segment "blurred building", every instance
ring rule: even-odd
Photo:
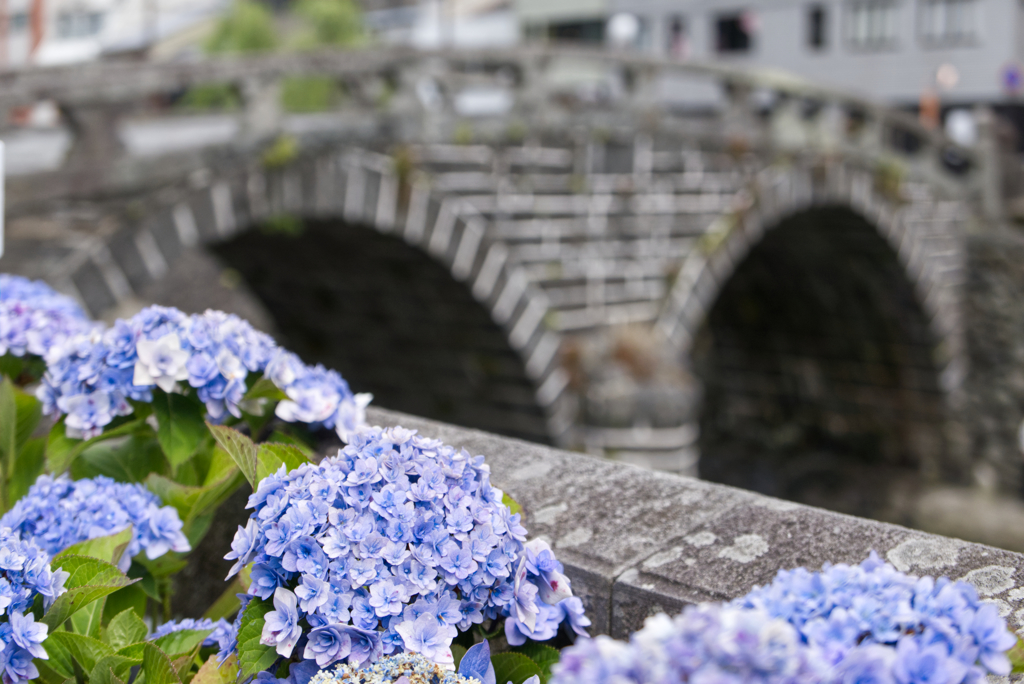
[[[86,61],[102,56],[140,53],[172,37],[212,21],[228,4],[228,0],[0,0],[0,68],[14,68],[30,64],[47,65]]]
[[[503,47],[518,43],[520,38],[518,17],[512,0],[407,0],[363,0],[366,24],[382,40],[389,43],[411,45],[425,49],[435,49],[445,47],[468,48]]]
[[[735,0],[517,0],[517,13],[528,40],[576,40],[594,43],[606,43],[608,20],[619,13],[630,13],[640,20],[630,47],[643,52],[682,59],[710,60],[777,68],[803,76],[812,81],[877,97],[898,104],[917,104],[927,90],[940,93],[944,102],[1004,102],[1016,98],[1024,84],[1024,5],[1018,0],[778,0],[742,3]]]

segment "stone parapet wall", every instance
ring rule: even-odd
[[[661,473],[375,408],[369,410],[369,423],[386,426],[401,425],[488,458],[494,483],[521,504],[530,536],[549,539],[583,601],[593,622],[592,631],[622,638],[640,627],[647,616],[662,610],[674,613],[690,602],[731,599],[771,580],[778,570],[802,566],[817,570],[823,563],[858,563],[874,550],[901,570],[920,575],[946,576],[971,582],[984,600],[995,603],[1015,631],[1024,621],[1024,555],[813,508],[676,475]]]

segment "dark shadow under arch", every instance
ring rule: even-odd
[[[700,477],[856,515],[904,521],[915,490],[923,480],[950,476],[943,471],[947,447],[944,429],[946,410],[935,359],[936,343],[912,286],[894,251],[871,224],[846,208],[832,207],[809,210],[785,219],[755,245],[720,292],[694,344],[693,369],[704,384],[700,445]]]
[[[520,357],[509,345],[504,332],[472,296],[467,286],[453,279],[447,269],[400,238],[381,234],[372,228],[335,221],[280,222],[241,233],[229,241],[211,247],[225,264],[236,270],[273,317],[280,342],[309,362],[319,362],[342,373],[354,391],[373,392],[375,405],[443,421],[548,443],[546,418],[535,400],[535,388],[526,374]]]

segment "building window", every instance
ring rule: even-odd
[[[25,12],[16,12],[11,15],[9,21],[9,31],[12,33],[18,33],[26,30],[28,23],[28,14]]]
[[[924,42],[941,44],[962,43],[971,43],[976,37],[977,30],[976,21],[976,0],[920,0],[918,7],[918,19],[919,35]]]
[[[549,24],[547,28],[547,36],[549,40],[556,42],[602,43],[605,38],[605,22],[600,20],[592,20],[590,21],[581,21]]]
[[[824,50],[827,46],[827,19],[826,8],[821,5],[813,5],[808,8],[807,19],[807,42],[809,47],[813,50]]]
[[[83,38],[96,35],[102,30],[103,14],[98,12],[74,11],[68,11],[57,15],[57,34],[58,38],[66,39]]]
[[[752,47],[752,21],[749,13],[743,12],[717,16],[715,21],[716,49],[718,53],[738,53],[749,52]]]
[[[897,7],[893,0],[854,0],[848,7],[847,36],[850,46],[856,49],[874,50],[891,48],[895,46],[897,38]]]

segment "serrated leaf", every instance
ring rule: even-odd
[[[46,449],[47,470],[54,475],[62,473],[68,469],[72,463],[85,449],[100,442],[129,434],[146,426],[144,418],[127,419],[123,418],[115,419],[102,434],[89,440],[74,439],[66,436],[66,429],[63,416],[53,427],[49,433]]]
[[[247,606],[242,616],[238,634],[238,648],[240,676],[244,680],[271,667],[278,657],[274,648],[260,643],[265,620],[265,615],[273,610],[272,603],[254,598]]]
[[[154,644],[146,642],[143,646],[143,654],[142,673],[145,677],[146,684],[181,684],[181,679],[167,654]]]
[[[493,655],[491,661],[495,671],[496,681],[502,683],[521,684],[531,676],[541,676],[542,672],[540,666],[527,656],[521,653],[508,652]]]
[[[511,497],[507,493],[503,493],[502,500],[502,504],[508,507],[513,515],[522,511],[522,507]]]
[[[515,648],[515,651],[522,653],[528,657],[538,665],[541,669],[541,680],[542,684],[546,684],[551,674],[551,668],[553,664],[558,662],[560,658],[560,652],[556,649],[539,642],[528,641],[521,646]]]
[[[50,633],[45,642],[45,648],[49,657],[48,666],[65,678],[75,678],[75,669],[73,661],[77,661],[80,667],[86,671],[91,671],[100,658],[113,654],[114,649],[95,638],[63,631],[55,631]]]
[[[153,641],[160,649],[172,659],[180,655],[188,653],[194,650],[212,633],[213,629],[201,630],[190,629],[177,631],[163,636]]]
[[[223,663],[218,663],[216,654],[209,657],[199,670],[192,680],[191,684],[232,684],[238,679],[238,668],[237,657],[234,655],[229,656]]]
[[[207,434],[202,406],[198,400],[184,395],[161,392],[154,392],[152,405],[158,422],[157,438],[172,469],[176,469],[182,464],[189,460]]]
[[[255,491],[259,481],[257,477],[257,449],[255,444],[246,436],[236,430],[223,426],[219,426],[207,423],[208,428],[220,446],[234,461]]]
[[[62,557],[59,567],[70,573],[65,585],[68,591],[56,599],[41,620],[49,626],[51,632],[72,615],[94,601],[135,582],[128,578],[110,563],[94,558],[70,555]]]
[[[132,538],[133,531],[130,525],[123,530],[117,533],[80,542],[60,552],[52,561],[53,566],[59,566],[63,558],[69,556],[80,556],[96,558],[115,565],[120,559]]]
[[[114,684],[128,674],[131,668],[142,663],[141,657],[135,658],[116,653],[115,654],[102,657],[91,670],[89,678],[89,684]]]
[[[257,457],[257,482],[261,481],[270,474],[277,472],[283,464],[287,471],[291,471],[305,463],[309,462],[304,453],[294,446],[276,443],[264,443],[259,446]]]
[[[129,608],[118,613],[115,617],[111,619],[107,627],[107,641],[114,649],[119,649],[134,643],[141,642],[148,635],[148,629],[145,623],[133,609]]]
[[[114,673],[113,669],[108,667],[96,674],[90,676],[89,684],[125,684],[123,679],[119,677]]]

